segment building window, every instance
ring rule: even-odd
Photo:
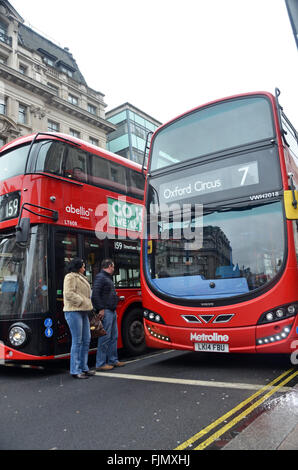
[[[88,103],[88,107],[87,108],[89,113],[96,115],[96,112],[97,110],[95,106]]]
[[[8,26],[4,23],[0,21],[0,41],[7,44],[11,46],[12,44],[12,38],[7,35],[8,30]]]
[[[55,67],[55,62],[52,58],[45,56],[43,58],[44,63],[49,66],[51,67]]]
[[[59,132],[59,123],[49,120],[48,121],[48,131],[51,132]]]
[[[78,98],[76,96],[69,94],[68,97],[68,102],[74,105],[78,105]]]
[[[71,136],[78,138],[80,138],[80,132],[76,130],[70,128],[69,133]]]
[[[0,148],[5,145],[6,141],[6,139],[4,137],[0,136]]]
[[[27,67],[22,64],[20,64],[19,67],[19,72],[24,75],[27,75]]]
[[[96,146],[99,146],[99,142],[98,139],[94,138],[90,136],[89,139],[90,143]]]
[[[6,115],[6,98],[0,96],[0,114],[2,115]]]
[[[59,88],[51,83],[49,82],[48,81],[47,86],[58,96],[59,94]]]
[[[0,57],[0,64],[2,64],[6,65],[7,63],[7,57],[1,56]]]
[[[22,124],[26,124],[27,120],[27,107],[25,105],[19,104],[18,121],[18,122]]]
[[[73,77],[73,72],[69,69],[65,68],[67,67],[61,66],[60,68],[61,72],[65,73],[67,75],[71,78]]]
[[[1,21],[0,22],[0,36],[7,35],[7,30],[8,28],[6,24]]]

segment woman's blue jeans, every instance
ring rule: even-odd
[[[66,320],[70,329],[72,340],[71,348],[70,367],[70,372],[73,376],[89,370],[88,365],[88,357],[89,347],[91,339],[89,318],[87,312],[72,311],[70,312],[64,312]]]
[[[99,337],[98,342],[98,346],[96,360],[96,367],[100,367],[106,364],[112,365],[118,362],[118,358],[117,345],[118,337],[117,316],[116,312],[108,309],[104,310],[103,326],[107,333],[105,336]]]

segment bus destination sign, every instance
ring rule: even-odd
[[[258,184],[259,180],[258,161],[246,162],[248,163],[230,166],[203,173],[197,173],[193,175],[172,181],[168,183],[161,184],[159,193],[160,195],[161,202],[166,203],[178,201],[182,199],[198,196],[225,190]]]
[[[20,192],[13,192],[0,196],[0,222],[18,217],[19,216],[20,204]]]

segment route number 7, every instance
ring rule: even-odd
[[[238,170],[239,172],[243,172],[242,180],[241,181],[240,186],[243,186],[245,183],[246,178],[248,173],[249,167],[250,166],[246,166],[246,167],[239,168]]]

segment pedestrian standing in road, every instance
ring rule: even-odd
[[[93,285],[92,296],[92,301],[95,311],[98,312],[102,320],[103,326],[107,334],[98,338],[98,346],[96,360],[96,370],[102,370],[104,371],[113,369],[115,367],[121,367],[126,364],[123,362],[119,362],[117,348],[118,332],[116,308],[119,300],[117,295],[112,277],[114,272],[114,262],[110,259],[104,259],[101,264],[101,271],[96,277]]]
[[[93,308],[91,300],[91,287],[85,275],[85,262],[80,258],[75,258],[69,263],[68,272],[64,279],[63,293],[64,305],[64,314],[70,330],[72,339],[70,363],[70,373],[75,378],[82,379],[86,379],[95,374],[95,371],[90,371],[88,367],[88,354],[91,337],[90,330],[89,315]]]

